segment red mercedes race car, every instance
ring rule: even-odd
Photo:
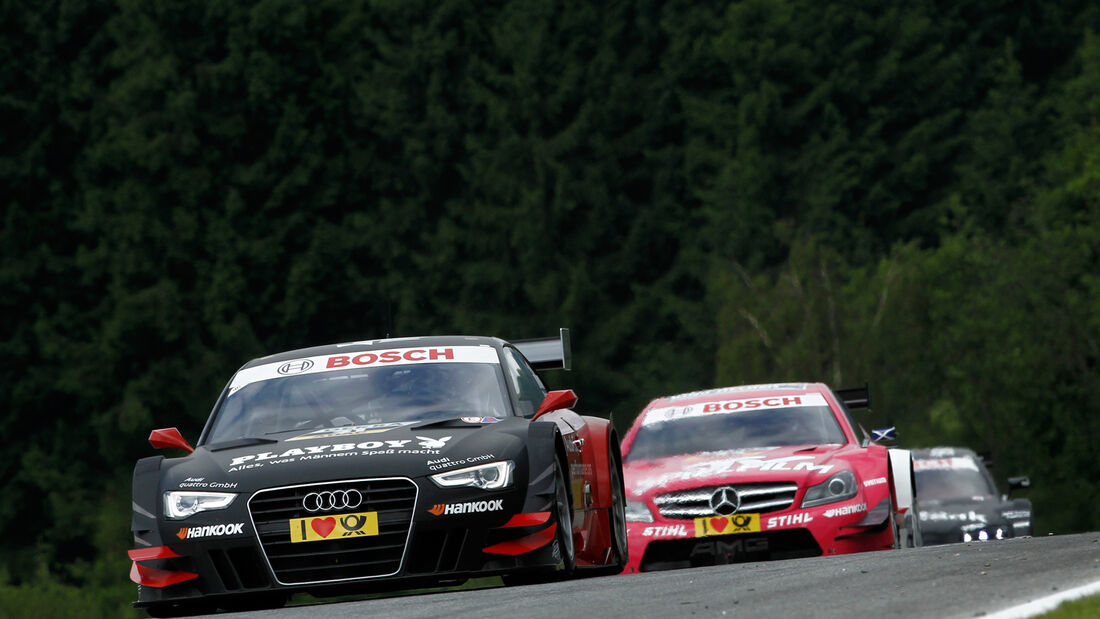
[[[639,415],[623,441],[629,551],[626,573],[738,562],[850,553],[920,544],[919,521],[913,512],[913,461],[909,452],[876,444],[853,419],[849,409],[869,405],[869,391],[865,388],[834,392],[822,383],[737,386],[654,399]],[[893,428],[872,432],[877,440],[893,439]]]

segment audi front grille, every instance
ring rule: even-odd
[[[736,490],[741,503],[736,513],[765,513],[788,509],[793,503],[798,487],[796,483],[752,483],[709,486],[659,495],[654,499],[662,517],[674,519],[687,519],[717,515],[710,505],[710,501],[715,492],[724,487],[730,487]]]
[[[256,492],[249,501],[249,511],[266,559],[279,584],[303,584],[328,582],[393,575],[400,571],[408,542],[413,512],[417,496],[417,486],[407,477],[349,480],[266,489]],[[290,519],[317,517],[363,512],[378,512],[378,535],[303,542],[291,542]],[[303,501],[310,493],[338,493],[353,490],[359,494],[348,493],[362,500],[353,507],[334,507],[309,511],[303,505]],[[311,500],[311,510],[317,504]]]

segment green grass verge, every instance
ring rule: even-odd
[[[105,590],[92,588],[82,588],[51,583],[0,586],[0,617],[14,619],[18,618],[79,617],[92,619],[101,618],[137,619],[147,614],[131,607],[130,602],[136,598],[136,586]]]
[[[1045,619],[1094,619],[1100,616],[1100,594],[1062,603],[1057,608],[1047,613],[1040,616]]]

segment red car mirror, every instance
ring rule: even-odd
[[[533,420],[547,413],[558,410],[571,408],[577,404],[578,397],[572,389],[564,390],[549,391],[532,419]]]
[[[194,449],[182,436],[176,427],[153,430],[150,434],[148,439],[151,445],[155,448],[179,448],[191,453]]]

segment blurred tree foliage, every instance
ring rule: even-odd
[[[621,430],[652,396],[722,384],[798,379],[848,386],[871,382],[876,408],[866,423],[896,423],[908,445],[965,444],[994,455],[998,475],[1031,474],[1039,533],[1100,528],[1100,467],[1090,446],[1100,429],[1095,393],[1100,342],[1100,133],[1099,8],[1091,2],[738,0],[733,2],[280,0],[15,0],[0,3],[0,186],[4,205],[0,247],[0,432],[1,587],[55,579],[65,586],[117,584],[125,600],[129,470],[152,427],[176,425],[193,439],[231,371],[249,358],[288,348],[389,334],[478,333],[525,339],[572,327],[577,370],[550,380],[577,388],[585,411],[613,415]]]

